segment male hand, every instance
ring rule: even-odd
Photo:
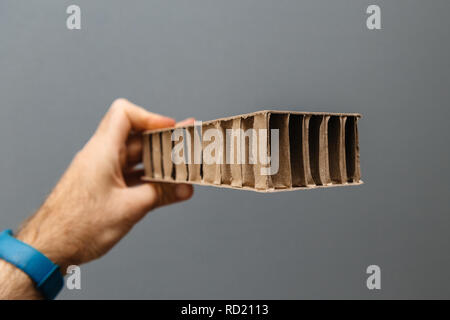
[[[77,153],[69,167],[37,213],[27,220],[17,234],[17,238],[42,252],[54,262],[61,266],[61,272],[65,273],[67,266],[73,264],[81,264],[100,257],[116,244],[148,211],[160,206],[188,199],[192,196],[193,190],[192,186],[187,184],[145,183],[140,180],[144,172],[134,167],[141,162],[142,146],[141,131],[175,126],[175,120],[145,110],[124,99],[118,99],[112,105],[100,123],[95,133],[83,148]],[[190,124],[194,119],[188,119],[178,125]],[[5,279],[0,278],[0,287],[4,285]]]

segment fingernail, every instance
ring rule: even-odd
[[[181,200],[189,198],[191,194],[192,187],[189,185],[183,184],[179,184],[181,185],[177,185],[175,191],[177,198]]]
[[[162,120],[168,120],[175,121],[175,119],[171,117],[165,115],[157,114],[153,114],[149,117],[154,118],[156,118]]]
[[[175,123],[175,119],[171,118],[172,117],[161,116],[160,119],[164,121],[171,122]]]
[[[177,123],[176,126],[179,127],[189,125],[194,123],[195,121],[195,119],[193,118],[189,118],[185,119]]]

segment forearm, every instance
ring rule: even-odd
[[[43,299],[43,297],[39,290],[36,289],[36,285],[33,281],[27,274],[17,267],[4,260],[0,259],[0,299]],[[20,229],[15,236],[17,239],[29,245],[42,253],[55,263],[65,266],[65,264],[62,264],[63,260],[55,255],[50,241],[48,236],[45,235],[50,231],[40,227],[39,222],[39,217],[42,215],[40,210],[29,219],[26,222]]]
[[[61,274],[65,274],[69,265],[79,265],[97,259],[107,252],[149,211],[157,207],[185,200],[192,196],[193,186],[156,183],[144,183],[140,178],[143,174],[142,170],[135,167],[141,163],[143,149],[141,131],[175,126],[175,120],[149,112],[123,99],[118,99],[113,104],[101,122],[95,134],[77,154],[63,176],[37,213],[27,220],[14,237],[29,245],[43,254],[60,268]],[[43,298],[36,288],[30,277],[18,268],[0,259],[0,299],[38,299]],[[187,119],[184,124],[192,124],[194,119]]]
[[[35,288],[35,286],[31,279],[21,270],[5,261],[0,259],[0,299],[42,299],[41,295]]]

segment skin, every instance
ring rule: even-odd
[[[135,168],[142,160],[142,143],[140,131],[190,124],[194,119],[188,119],[176,124],[174,119],[152,113],[124,99],[117,99],[112,105],[100,123],[95,133],[82,149],[77,153],[68,168],[41,207],[35,214],[26,220],[15,234],[16,238],[36,248],[61,267],[61,271],[64,275],[69,265],[79,265],[97,259],[109,251],[139,221],[150,211],[158,207],[189,199],[193,193],[193,187],[187,184],[145,183],[140,180],[144,172]],[[32,281],[24,272],[0,259],[0,299],[42,299],[40,293],[36,290]]]

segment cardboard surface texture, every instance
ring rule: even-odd
[[[199,125],[165,129],[143,132],[143,160],[145,171],[144,180],[175,183],[188,183],[263,192],[285,191],[325,187],[362,184],[360,166],[358,124],[361,115],[354,113],[338,113],[275,111],[266,110],[253,113],[203,122]],[[183,161],[175,162],[172,153],[176,153]]]

